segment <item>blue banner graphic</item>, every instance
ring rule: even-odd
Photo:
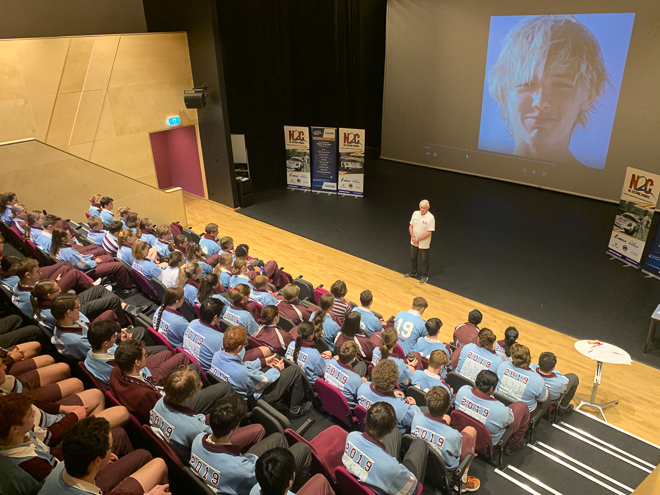
[[[337,190],[337,152],[336,129],[324,127],[311,127],[312,171],[312,191],[334,194]]]

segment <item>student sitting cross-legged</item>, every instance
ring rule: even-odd
[[[431,448],[435,449],[440,455],[445,463],[447,470],[451,472],[459,467],[460,463],[468,453],[475,453],[477,431],[472,426],[467,426],[460,432],[450,426],[451,419],[447,414],[450,404],[450,396],[443,387],[435,386],[427,393],[426,400],[429,413],[424,415],[416,415],[412,420],[411,431],[412,435],[429,443]],[[473,492],[479,488],[480,482],[477,478],[468,476],[469,465],[465,471],[461,480],[463,492]]]
[[[294,417],[302,416],[310,411],[313,403],[304,400],[306,390],[309,385],[301,369],[296,366],[284,367],[284,363],[273,355],[266,358],[263,364],[268,369],[264,372],[252,363],[246,363],[239,357],[247,345],[247,330],[243,327],[235,326],[229,328],[225,331],[223,341],[224,349],[217,351],[213,357],[211,372],[222,380],[231,384],[236,392],[245,398],[251,396],[257,399],[261,398],[270,403],[286,398],[290,408],[290,414]]]
[[[255,466],[257,483],[248,495],[293,495],[292,489],[296,478],[296,467],[294,454],[288,449],[281,447],[276,447],[259,456]],[[327,479],[321,474],[316,474],[300,488],[297,491],[297,495],[335,495]]]
[[[193,441],[199,434],[204,433],[208,434],[212,432],[204,414],[194,414],[192,409],[185,403],[203,387],[199,375],[189,368],[182,368],[169,374],[163,383],[164,395],[155,405],[150,414],[150,424],[154,432],[164,441],[169,444],[185,465],[190,460],[191,448]],[[265,430],[261,425],[252,424],[233,431],[230,437],[231,444],[238,446],[243,453],[263,439],[265,435]]]
[[[273,433],[253,446],[244,454],[242,445],[234,445],[231,437],[247,414],[246,400],[236,394],[231,394],[217,401],[211,412],[209,420],[212,433],[202,432],[194,439],[191,450],[190,467],[214,492],[229,495],[247,495],[257,482],[255,471],[255,465],[260,455],[273,448],[280,447],[286,448],[288,445],[283,433]],[[300,442],[293,445],[289,450],[294,454],[296,477],[296,488],[301,486],[308,480],[311,461],[311,452],[307,444]]]
[[[358,389],[363,383],[368,381],[365,377],[367,370],[367,365],[362,361],[357,361],[356,356],[358,351],[358,347],[356,343],[352,341],[346,341],[339,348],[339,352],[336,358],[332,360],[328,360],[324,372],[323,379],[328,383],[341,391],[352,410],[357,405],[358,395]],[[357,362],[355,367],[351,366],[353,362]]]
[[[66,434],[62,446],[62,455],[64,462],[57,465],[46,479],[40,493],[42,495],[71,495],[85,493],[112,495],[162,495],[169,493],[167,481],[167,467],[162,458],[153,459],[150,453],[145,450],[136,450],[119,459],[113,452],[116,440],[113,435],[108,422],[101,418],[88,418],[73,426]]]
[[[146,354],[143,342],[129,340],[120,344],[115,352],[115,360],[116,366],[111,373],[109,389],[113,394],[142,423],[146,425],[149,421],[149,415],[154,406],[164,394],[161,388],[155,380],[144,371],[147,364]],[[211,386],[199,391],[186,401],[186,405],[192,409],[194,413],[208,414],[216,400],[230,392],[231,388],[228,384],[220,383]],[[189,361],[185,354],[176,354],[162,364],[172,370],[186,365],[198,371],[198,367],[194,365],[189,365]]]
[[[352,432],[348,434],[342,462],[348,471],[360,481],[380,495],[412,495],[417,493],[419,482],[425,478],[428,452],[427,442],[415,438],[402,461],[398,461],[401,451],[401,434],[397,429],[397,416],[391,404],[384,402],[377,402],[369,410],[366,417],[366,428],[364,433]]]

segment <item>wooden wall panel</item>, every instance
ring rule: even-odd
[[[57,93],[70,41],[70,38],[53,38],[51,39],[34,39],[13,41],[20,64],[26,91],[26,96],[41,96],[52,95]]]

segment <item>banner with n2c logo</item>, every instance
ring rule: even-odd
[[[309,129],[306,127],[284,126],[285,145],[286,155],[287,183],[287,189],[311,190],[310,153]]]
[[[622,194],[607,252],[611,255],[635,267],[639,267],[645,244],[658,200],[658,194],[660,190],[660,176],[640,170],[628,167],[626,173]]]
[[[339,161],[338,194],[343,195],[350,195],[362,198],[364,189],[364,174],[365,130],[361,129],[357,129],[339,128]]]

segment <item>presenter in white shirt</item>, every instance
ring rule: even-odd
[[[409,227],[409,231],[411,239],[411,271],[405,274],[405,277],[417,277],[418,254],[421,251],[423,263],[423,271],[420,278],[420,284],[424,284],[428,281],[429,263],[429,255],[431,239],[432,234],[435,229],[435,220],[433,215],[429,212],[430,206],[428,200],[422,200],[419,204],[419,211],[415,211],[412,216]]]

